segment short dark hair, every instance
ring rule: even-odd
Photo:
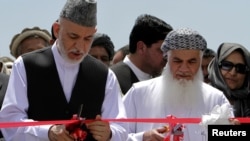
[[[215,57],[216,56],[216,52],[213,50],[209,48],[205,48],[207,49],[205,51],[204,49],[203,58]]]
[[[164,21],[154,16],[147,14],[143,14],[137,17],[137,18],[130,34],[129,41],[129,49],[130,53],[135,53],[136,51],[136,45],[138,41],[142,41],[149,47],[154,43],[155,43],[160,40],[164,40],[166,36],[169,32],[173,30],[172,26],[168,24]]]
[[[104,48],[107,52],[109,56],[109,58],[110,62],[113,58],[115,50],[114,52],[114,45],[110,38],[107,34],[101,33],[96,33],[94,36],[93,42],[91,46],[92,47],[96,46],[100,46],[104,47]]]

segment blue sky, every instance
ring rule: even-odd
[[[249,15],[250,11],[249,9],[250,1],[248,0],[189,0],[98,0],[98,32],[102,32],[108,34],[114,43],[116,50],[128,43],[129,35],[136,18],[141,14],[150,14],[158,17],[170,24],[176,29],[182,27],[189,27],[195,29],[206,38],[209,47],[216,51],[219,45],[223,42],[236,42],[241,44],[250,50],[250,19]],[[18,33],[24,28],[38,26],[50,31],[51,25],[57,18],[66,0],[0,0],[0,20],[1,18],[0,27],[0,56],[11,56],[9,52],[9,45],[13,36]]]

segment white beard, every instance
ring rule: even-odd
[[[62,43],[60,46],[60,43],[58,49],[60,54],[65,61],[71,64],[78,64],[82,62],[87,55],[87,53],[84,53],[84,54],[81,59],[77,60],[70,59],[67,55],[67,51],[66,51],[64,46],[63,45]],[[77,49],[72,49],[68,52],[77,52]]]
[[[184,112],[192,111],[199,108],[200,105],[201,107],[203,102],[202,93],[202,88],[201,86],[203,82],[202,81],[203,78],[201,69],[199,70],[197,74],[194,78],[193,80],[183,80],[185,79],[180,80],[174,79],[171,71],[170,70],[169,65],[167,64],[162,73],[161,81],[158,86],[157,88],[158,88],[159,95],[151,99],[155,103],[160,103],[155,105],[151,104],[157,107],[154,108],[159,108],[163,110],[170,109],[166,111],[169,112],[175,112],[172,114],[176,114],[173,116],[178,116],[178,117],[182,116],[186,116]]]

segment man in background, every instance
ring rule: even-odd
[[[202,62],[201,66],[203,74],[203,79],[205,83],[210,83],[210,81],[208,77],[209,73],[208,72],[208,68],[209,64],[213,58],[214,58],[216,54],[215,51],[211,50],[213,49],[208,48],[204,51],[203,55]]]
[[[44,48],[50,46],[51,36],[51,35],[46,29],[42,29],[36,26],[32,28],[24,28],[21,32],[21,33],[16,34],[12,39],[10,46],[10,51],[11,55],[17,58],[21,55],[35,50]]]
[[[3,101],[6,91],[8,84],[9,79],[9,75],[5,74],[1,72],[0,73],[0,109],[1,109]],[[4,139],[1,130],[0,133],[0,141],[4,141]]]
[[[123,61],[123,60],[128,53],[129,55],[129,45],[126,45],[122,47],[117,50],[114,55],[112,61],[112,65],[113,65],[121,61]]]
[[[166,61],[162,56],[162,52],[160,48],[163,41],[166,36],[173,28],[168,24],[164,21],[152,15],[147,14],[143,14],[138,16],[130,34],[129,41],[129,53],[122,62],[116,64],[111,66],[111,68],[117,76],[123,94],[125,94],[132,85],[134,83],[140,81],[147,80],[151,78],[155,77],[161,74],[162,70],[166,63]]]
[[[90,49],[89,54],[97,59],[103,63],[108,67],[111,65],[111,62],[114,55],[114,45],[111,39],[107,34],[101,33],[96,33],[94,36],[93,42]]]

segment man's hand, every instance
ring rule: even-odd
[[[239,120],[237,119],[229,119],[229,122],[233,125],[240,125],[241,124]]]
[[[155,129],[154,129],[144,132],[143,137],[143,141],[163,141],[165,137],[164,134],[166,131],[167,133],[167,128],[163,127]]]
[[[101,120],[101,116],[99,115],[97,115],[95,121],[88,123],[86,125],[90,132],[91,133],[92,133],[94,139],[96,139],[98,141],[109,141],[112,135],[109,123],[110,122],[104,121]]]
[[[66,130],[64,125],[53,125],[49,130],[48,137],[49,135],[49,140],[52,141],[74,141],[74,138],[71,136],[70,135],[68,131]]]

